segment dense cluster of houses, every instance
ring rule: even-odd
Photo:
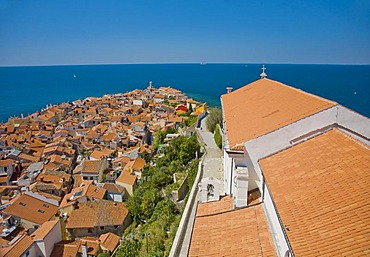
[[[180,91],[169,87],[154,88],[151,83],[145,90],[134,90],[125,94],[106,95],[100,98],[94,97],[47,107],[41,111],[25,117],[10,118],[6,124],[0,124],[0,251],[0,256],[96,256],[103,251],[114,252],[120,242],[120,237],[125,229],[130,223],[130,216],[124,202],[133,194],[137,182],[146,163],[142,155],[144,152],[152,154],[152,141],[156,131],[170,127],[177,129],[187,116],[180,115],[194,109],[194,115],[200,115],[206,107],[189,98]]]

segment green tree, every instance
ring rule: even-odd
[[[189,188],[191,188],[192,187],[196,177],[198,170],[198,166],[199,160],[192,160],[189,164],[187,168],[188,170],[188,180],[187,178]]]
[[[140,248],[141,248],[141,244],[138,239],[133,239],[131,240],[124,240],[121,245],[119,249],[117,251],[115,256],[118,257],[134,257],[138,256]]]
[[[188,115],[192,115],[190,114],[193,113],[193,108],[191,103],[189,106],[188,112],[187,110]]]
[[[172,183],[172,177],[168,174],[164,172],[157,172],[151,176],[151,180],[154,185],[159,189],[167,185]]]
[[[99,255],[98,253],[98,257],[110,257],[110,256],[109,252],[105,251],[101,252]]]
[[[222,113],[220,108],[212,108],[211,110],[210,108],[209,114],[206,120],[206,124],[207,128],[210,132],[214,133],[215,127],[216,129],[216,124],[217,124],[221,125],[222,121]]]
[[[159,131],[156,131],[155,137],[153,143],[153,147],[154,151],[157,151],[160,144],[163,144],[164,140],[166,136],[166,132],[161,130],[157,130]]]
[[[127,207],[129,211],[135,222],[140,222],[140,217],[142,216],[141,207],[141,197],[135,192],[138,192],[136,191],[135,191],[133,196],[128,199],[127,203]],[[136,193],[136,195],[134,194]]]
[[[142,196],[141,207],[141,218],[146,220],[150,218],[151,217],[157,203],[159,202],[160,198],[159,192],[156,188],[152,188],[150,189],[145,191]]]
[[[171,127],[167,127],[166,130],[166,134],[172,134],[177,133],[177,130]]]
[[[222,139],[221,132],[219,124],[216,124],[215,132],[214,135],[214,139],[217,146],[221,149],[222,147]]]
[[[144,150],[141,155],[141,157],[147,162],[145,163],[149,163],[151,159],[151,155],[146,151]]]
[[[150,221],[162,220],[165,221],[166,224],[165,229],[168,229],[169,225],[174,221],[175,217],[178,212],[174,203],[170,200],[162,200],[156,206]]]
[[[196,157],[196,153],[199,147],[199,146],[198,142],[195,136],[193,136],[183,141],[180,145],[179,159],[182,164],[186,164]]]
[[[197,122],[198,118],[198,116],[194,115],[190,115],[184,122],[185,126],[189,127],[193,125],[193,124]]]

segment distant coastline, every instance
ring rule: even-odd
[[[0,106],[0,122],[6,122],[9,117],[14,116],[26,115],[40,110],[47,105],[71,101],[92,96],[100,97],[106,94],[122,93],[137,88],[144,89],[150,80],[156,86],[171,86],[177,88],[196,100],[206,102],[211,106],[220,106],[219,97],[226,92],[226,87],[230,86],[236,89],[257,79],[260,71],[260,64],[248,63],[213,63],[207,62],[207,66],[199,63],[171,64],[106,64],[46,66],[16,66],[0,67],[0,96],[2,100]],[[370,116],[368,105],[370,98],[370,65],[360,64],[266,64],[268,77],[274,79],[303,90],[335,101],[356,111],[368,117]]]

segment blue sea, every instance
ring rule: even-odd
[[[11,67],[0,67],[0,122],[5,122],[11,116],[27,115],[39,110],[49,104],[57,104],[78,99],[83,99],[89,96],[102,96],[106,94],[122,93],[136,88],[143,89],[152,81],[154,87],[165,86],[170,86],[181,90],[194,99],[207,102],[211,106],[220,106],[220,95],[226,92],[226,87],[230,86],[236,89],[258,79],[261,72],[261,64],[127,64],[125,65],[91,65],[57,66]],[[314,65],[292,64],[266,64],[267,77],[337,102],[370,118],[370,65]]]

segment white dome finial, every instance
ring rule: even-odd
[[[261,78],[266,78],[267,76],[267,74],[265,72],[266,69],[264,64],[261,69],[262,69],[262,73],[260,74]]]

